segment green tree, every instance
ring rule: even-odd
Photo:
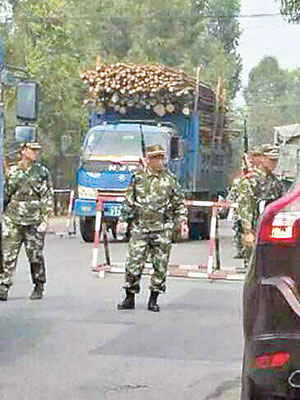
[[[280,68],[277,60],[273,57],[264,57],[257,66],[252,69],[249,75],[248,85],[244,91],[249,117],[249,130],[252,136],[252,142],[259,143],[265,143],[273,140],[273,136],[274,126],[288,124],[299,123],[300,117],[299,107],[300,103],[299,99],[300,89],[300,69],[292,71],[287,71]]]
[[[276,0],[281,2],[281,12],[283,15],[287,16],[290,22],[294,22],[299,23],[300,21],[300,1],[298,0]]]
[[[159,0],[141,0],[137,2],[133,0],[104,0],[97,2],[97,7],[94,0],[87,0],[83,6],[81,1],[73,0],[69,15],[73,15],[72,24],[77,27],[73,34],[91,38],[93,42],[92,47],[85,38],[86,49],[98,49],[107,63],[123,60],[144,63],[162,63],[170,66],[183,68],[188,72],[193,73],[198,65],[203,65],[202,79],[214,85],[221,71],[230,98],[233,98],[239,86],[239,76],[241,69],[241,62],[236,50],[240,33],[238,22],[235,16],[239,10],[239,2],[235,0],[229,0],[223,1],[211,0],[184,2],[177,0],[170,0],[167,5]],[[217,57],[224,66],[220,68],[214,62],[216,56],[213,52],[217,49]],[[90,23],[83,28],[82,21],[83,17]],[[227,18],[223,18],[225,12]]]
[[[14,29],[6,35],[6,63],[24,68],[27,72],[27,78],[36,80],[40,86],[40,101],[38,126],[40,132],[39,137],[44,146],[44,154],[59,154],[61,150],[61,135],[72,130],[78,130],[81,118],[80,97],[81,86],[78,77],[78,59],[73,50],[73,39],[68,36],[68,27],[66,23],[65,0],[46,0],[41,3],[31,0],[16,2],[14,6]],[[72,140],[77,152],[79,142]]]
[[[40,84],[40,110],[38,122],[41,140],[45,148],[45,154],[59,154],[62,133],[77,131],[87,119],[82,105],[83,87],[79,78],[79,71],[88,67],[93,68],[96,54],[102,54],[104,62],[128,61],[146,63],[162,63],[174,67],[181,67],[192,74],[198,65],[203,65],[200,79],[215,86],[218,76],[222,76],[230,98],[233,98],[239,86],[240,60],[236,50],[240,33],[238,22],[235,16],[239,10],[239,2],[235,0],[192,0],[186,3],[179,0],[170,0],[167,5],[160,0],[67,0],[12,0],[14,13],[13,28],[5,31],[6,57],[7,63],[27,70],[27,76]],[[6,91],[6,110],[12,114],[14,90]],[[77,134],[76,140],[71,140],[74,152],[79,150],[79,138]],[[13,119],[7,118],[12,127],[15,123]]]

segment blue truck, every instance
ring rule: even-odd
[[[218,194],[226,190],[228,184],[227,179],[230,156],[230,144],[226,141],[221,141],[217,145],[210,142],[205,143],[201,137],[201,113],[195,112],[188,116],[181,114],[168,114],[160,118],[151,110],[131,108],[124,116],[113,110],[107,109],[103,112],[91,111],[89,123],[90,128],[84,139],[80,163],[77,173],[77,188],[78,192],[74,208],[75,213],[80,219],[80,230],[83,240],[87,242],[93,241],[96,209],[96,197],[99,192],[103,195],[112,196],[113,201],[104,201],[104,216],[115,237],[116,228],[126,188],[130,182],[133,171],[139,167],[143,154],[143,148],[153,144],[161,144],[166,150],[166,163],[170,171],[175,174],[183,189],[186,199],[193,200],[208,200],[215,199]],[[189,209],[189,222],[190,238],[195,239],[201,238],[208,239],[209,235],[210,210],[206,208],[191,207]]]

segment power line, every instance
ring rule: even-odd
[[[21,17],[17,19],[20,21],[25,21],[35,23],[42,23],[51,24],[57,22],[61,22],[62,24],[67,21],[78,21],[87,20],[85,21],[99,20],[99,17],[104,17],[105,20],[112,19],[132,19],[132,15],[119,15],[103,13],[98,13],[95,15],[85,15],[77,16],[53,17],[49,18],[45,17]],[[206,14],[202,13],[198,13],[199,18],[223,19],[227,19],[254,18],[260,18],[273,17],[284,16],[279,13],[272,13],[250,14],[230,14],[232,15],[208,13]],[[148,15],[144,15],[142,19],[152,19],[154,14],[159,14],[159,10],[157,13],[149,13]],[[189,16],[192,14],[184,13],[180,14],[174,13],[175,17],[184,17]],[[10,16],[5,21],[10,22],[14,20],[14,18]],[[171,14],[170,10],[168,14]]]

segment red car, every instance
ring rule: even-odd
[[[244,351],[241,400],[289,400],[300,399],[300,178],[286,195],[268,205],[261,217],[256,241],[253,251],[249,269],[245,280],[243,297]]]

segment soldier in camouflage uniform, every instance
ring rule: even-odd
[[[118,305],[118,309],[133,309],[135,305],[135,294],[140,292],[140,280],[143,268],[149,255],[153,264],[154,272],[151,278],[148,307],[149,311],[159,311],[157,300],[159,293],[165,292],[166,286],[166,275],[172,240],[172,231],[186,221],[187,212],[184,203],[184,198],[180,187],[174,176],[164,169],[164,149],[158,144],[147,148],[146,154],[147,158],[147,165],[134,173],[132,180],[127,190],[124,208],[122,215],[126,222],[132,222],[132,228],[127,257],[125,283],[126,297],[124,301]]]
[[[284,193],[284,184],[275,176],[273,172],[276,167],[279,155],[278,149],[271,145],[267,144],[262,146],[262,157],[259,166],[255,168],[252,177],[240,185],[240,190],[238,202],[239,204],[239,214],[241,218],[242,227],[244,234],[243,236],[245,245],[248,249],[248,253],[245,260],[247,264],[255,238],[255,233],[259,217],[258,203],[263,199],[267,204],[281,197]]]
[[[237,208],[233,209],[233,223],[234,241],[234,245],[236,249],[236,253],[233,258],[244,258],[245,254],[245,248],[243,242],[243,231],[241,218],[240,213],[240,209],[241,205],[238,201],[243,185],[247,185],[251,179],[253,179],[254,174],[258,173],[257,169],[262,157],[262,152],[260,148],[256,147],[251,150],[249,154],[244,153],[242,159],[242,170],[240,174],[234,179],[231,187],[226,199],[231,202],[237,204]]]
[[[41,299],[43,296],[43,290],[46,280],[45,267],[43,253],[45,235],[49,220],[53,210],[53,192],[50,174],[47,168],[36,162],[36,158],[41,147],[37,142],[32,142],[23,144],[20,149],[21,159],[19,163],[11,167],[6,174],[5,189],[5,209],[3,217],[3,263],[0,275],[0,300],[7,300],[9,289],[13,283],[13,275],[16,268],[17,260],[22,243],[24,243],[26,254],[30,263],[32,281],[34,285],[34,289],[30,297],[31,300]]]

